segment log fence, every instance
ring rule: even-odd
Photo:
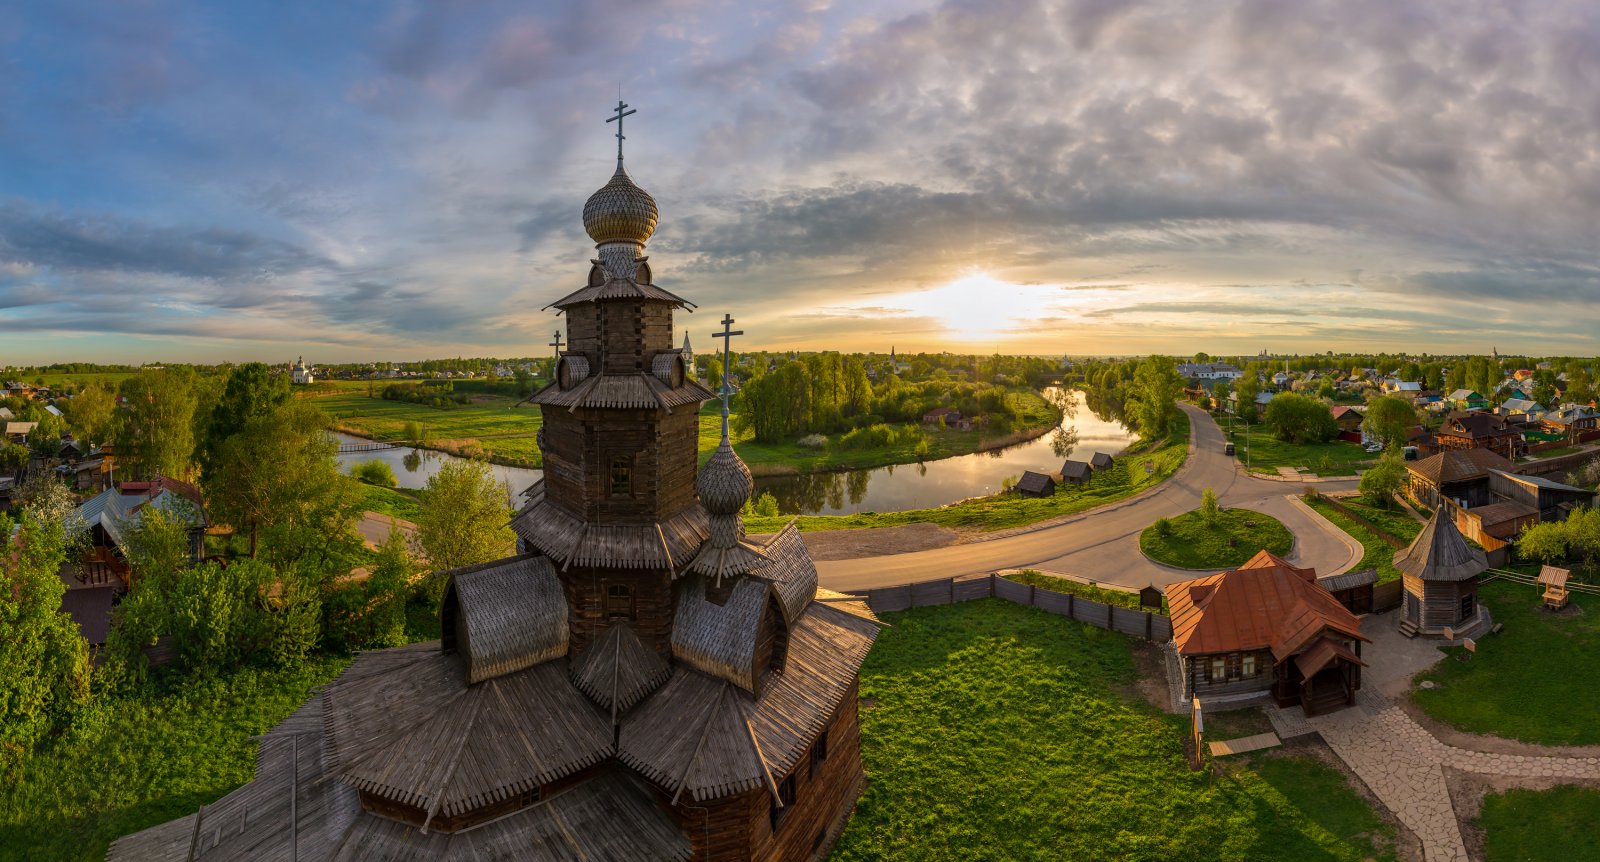
[[[912,608],[944,605],[992,597],[1019,604],[1030,606],[1100,628],[1161,643],[1172,638],[1171,620],[1163,614],[1118,607],[1067,593],[1044,589],[1010,580],[1000,575],[992,574],[938,579],[897,586],[847,592],[865,598],[874,613],[902,611]]]

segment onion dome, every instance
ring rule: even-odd
[[[697,492],[705,509],[713,515],[738,515],[753,492],[753,481],[750,471],[734,451],[728,438],[724,436],[720,444],[699,472],[696,482]]]
[[[617,170],[608,183],[590,196],[583,209],[583,221],[587,233],[597,245],[615,242],[626,242],[642,245],[653,235],[658,219],[658,208],[652,196],[634,183],[623,168],[619,160]]]

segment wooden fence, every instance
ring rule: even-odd
[[[1399,579],[1385,583],[1376,584],[1373,588],[1373,604],[1372,609],[1373,613],[1385,611],[1399,607],[1402,602],[1403,584]]]
[[[1152,641],[1163,642],[1172,639],[1171,619],[1162,614],[1119,607],[1073,595],[1040,588],[1010,580],[995,574],[939,579],[900,586],[851,591],[855,595],[864,596],[875,614],[993,597],[1019,604],[1031,606],[1087,624]]]

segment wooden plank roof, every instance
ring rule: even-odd
[[[764,545],[765,564],[751,572],[752,577],[770,584],[783,609],[785,622],[790,624],[804,612],[816,596],[818,580],[817,571],[798,530],[795,519],[791,521]]]
[[[553,382],[529,398],[530,403],[571,409],[586,408],[670,409],[687,405],[697,406],[715,396],[708,389],[688,377],[675,389],[650,374],[639,372],[626,374],[604,373],[590,376],[577,385],[565,390]]]
[[[1460,581],[1475,577],[1489,567],[1484,551],[1470,546],[1456,527],[1451,506],[1440,506],[1408,547],[1395,553],[1392,562],[1402,573],[1426,581]]]
[[[1422,478],[1434,485],[1482,478],[1492,470],[1515,471],[1515,467],[1504,457],[1488,449],[1475,448],[1471,449],[1450,449],[1417,461],[1408,463],[1407,468],[1409,472]]]
[[[569,676],[576,687],[610,712],[613,725],[621,714],[659,687],[671,675],[671,667],[655,651],[643,644],[633,626],[624,620],[613,623],[600,638],[572,663]]]
[[[662,302],[685,308],[693,308],[695,304],[653,284],[642,284],[630,279],[611,278],[599,285],[587,285],[551,303],[543,308],[565,309],[586,302],[628,300],[640,300]]]
[[[673,624],[671,644],[674,658],[708,675],[725,680],[749,692],[755,692],[758,671],[754,666],[762,618],[771,592],[767,583],[747,578],[741,579],[733,585],[731,594],[722,605],[715,604],[705,597],[705,585],[700,575],[690,575],[681,591]]]
[[[528,490],[529,502],[512,518],[511,525],[517,535],[547,556],[561,569],[572,565],[622,568],[670,569],[693,557],[709,534],[708,516],[702,506],[694,504],[672,516],[654,524],[602,525],[588,524],[548,500],[542,480]]]
[[[470,684],[503,675],[567,654],[569,640],[568,611],[565,593],[549,559],[536,554],[527,554],[445,572],[461,612],[457,641],[467,665],[467,679]]]

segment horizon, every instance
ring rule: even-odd
[[[621,84],[630,175],[657,198],[662,220],[647,253],[661,284],[698,303],[709,315],[698,342],[725,311],[747,329],[750,350],[1109,356],[1254,355],[1265,341],[1304,356],[1335,352],[1482,355],[1498,344],[1536,342],[1544,355],[1592,355],[1600,302],[1600,257],[1589,243],[1600,213],[1600,113],[1570,107],[1592,103],[1586,69],[1600,68],[1599,9],[1551,0],[1455,15],[1433,6],[1306,4],[1276,15],[1247,2],[1155,3],[1113,8],[1012,2],[1002,13],[957,2],[816,3],[741,16],[714,2],[666,6],[489,3],[466,11],[397,5],[376,8],[168,5],[146,10],[69,4],[27,9],[0,37],[18,78],[0,90],[0,155],[18,176],[0,205],[0,366],[73,362],[410,361],[446,355],[538,356],[560,319],[540,308],[580,284],[594,251],[581,232],[582,201],[610,176],[616,143],[606,119]],[[939,51],[978,29],[989,37],[978,51]]]

